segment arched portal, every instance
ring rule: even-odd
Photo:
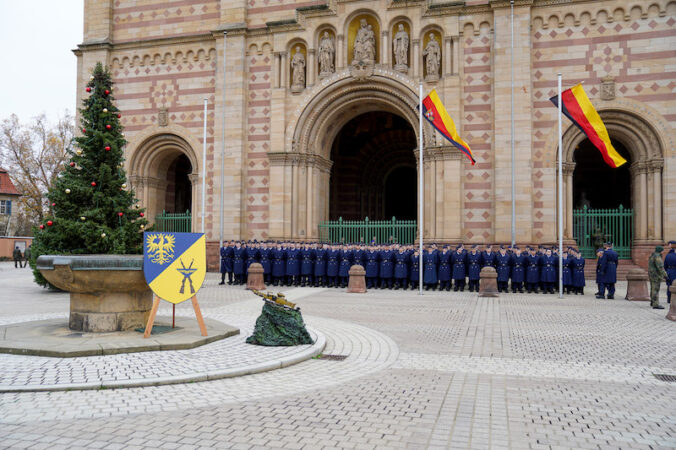
[[[333,163],[330,181],[329,219],[335,220],[341,217],[346,220],[362,220],[366,217],[376,220],[390,219],[394,216],[400,219],[415,219],[416,203],[416,160],[413,151],[416,147],[415,132],[406,120],[395,114],[383,111],[374,111],[357,116],[344,125],[335,138],[332,146],[331,157]]]
[[[158,214],[165,212],[184,213],[188,210],[192,211],[196,205],[196,189],[198,161],[191,145],[183,137],[170,133],[159,133],[151,135],[129,150],[129,179],[132,186],[143,207],[147,209],[147,216],[152,223]],[[193,223],[196,218],[193,213]]]

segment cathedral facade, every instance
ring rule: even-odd
[[[563,222],[566,241],[577,237],[574,210],[631,209],[631,257],[641,263],[654,245],[676,237],[676,107],[676,0],[514,0],[419,1],[413,0],[85,0],[84,40],[75,51],[78,58],[78,106],[96,61],[108,64],[116,84],[114,91],[128,143],[125,152],[130,183],[151,220],[159,214],[192,211],[193,231],[206,233],[212,259],[221,239],[276,239],[317,240],[321,222],[338,219],[417,219],[419,143],[418,90],[421,82],[425,95],[435,88],[477,161],[475,165],[426,123],[422,126],[424,166],[424,236],[433,242],[510,243],[512,227],[512,161],[515,167],[516,241],[520,243],[555,243],[557,236],[557,110],[549,100],[557,91],[557,73],[562,73],[564,89],[580,82],[605,123],[615,148],[629,161],[619,169],[609,170],[581,131],[563,118]],[[515,156],[512,160],[512,101],[514,113]]]

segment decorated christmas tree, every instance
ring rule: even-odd
[[[128,189],[126,174],[123,167],[123,149],[126,143],[120,122],[121,114],[114,104],[113,83],[109,71],[98,62],[86,87],[88,95],[83,101],[81,112],[81,136],[76,138],[70,153],[70,159],[47,194],[51,213],[34,232],[31,264],[37,282],[43,286],[47,283],[35,267],[35,259],[41,254],[128,254],[141,253],[143,233],[148,223],[144,216],[144,210],[139,208],[133,190]]]

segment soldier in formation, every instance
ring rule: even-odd
[[[489,243],[482,252],[477,244],[473,244],[468,252],[461,243],[451,250],[448,245],[429,244],[423,251],[423,266],[419,266],[418,246],[397,244],[393,238],[390,243],[384,244],[336,244],[283,242],[229,241],[221,249],[221,285],[226,283],[236,285],[245,284],[247,269],[254,262],[260,263],[263,268],[265,284],[277,286],[347,287],[350,267],[357,264],[365,267],[367,289],[418,289],[420,270],[423,274],[423,287],[427,290],[446,290],[478,292],[481,268],[489,266],[497,270],[498,289],[502,292],[555,293],[558,289],[558,256],[556,248],[527,247],[524,252],[518,247],[500,246],[497,253]],[[565,293],[583,294],[585,283],[584,272],[585,260],[575,248],[568,248],[563,254]],[[598,296],[604,296],[606,289],[612,299],[617,255],[609,242],[601,253],[597,267]],[[676,276],[676,261],[669,260],[667,266]]]
[[[667,278],[667,274],[664,268],[661,254],[664,249],[662,246],[656,246],[655,250],[649,259],[648,266],[648,270],[651,288],[650,292],[651,306],[654,309],[665,309],[659,302],[659,293],[661,282]]]
[[[671,296],[670,287],[676,278],[676,241],[674,240],[668,242],[670,248],[664,260],[664,268],[667,274],[667,302],[670,303]]]

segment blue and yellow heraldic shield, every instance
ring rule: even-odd
[[[205,237],[203,233],[144,232],[144,263],[143,268],[146,281],[153,292],[160,298],[175,304],[189,299],[196,294],[203,284],[206,273],[206,252]]]

